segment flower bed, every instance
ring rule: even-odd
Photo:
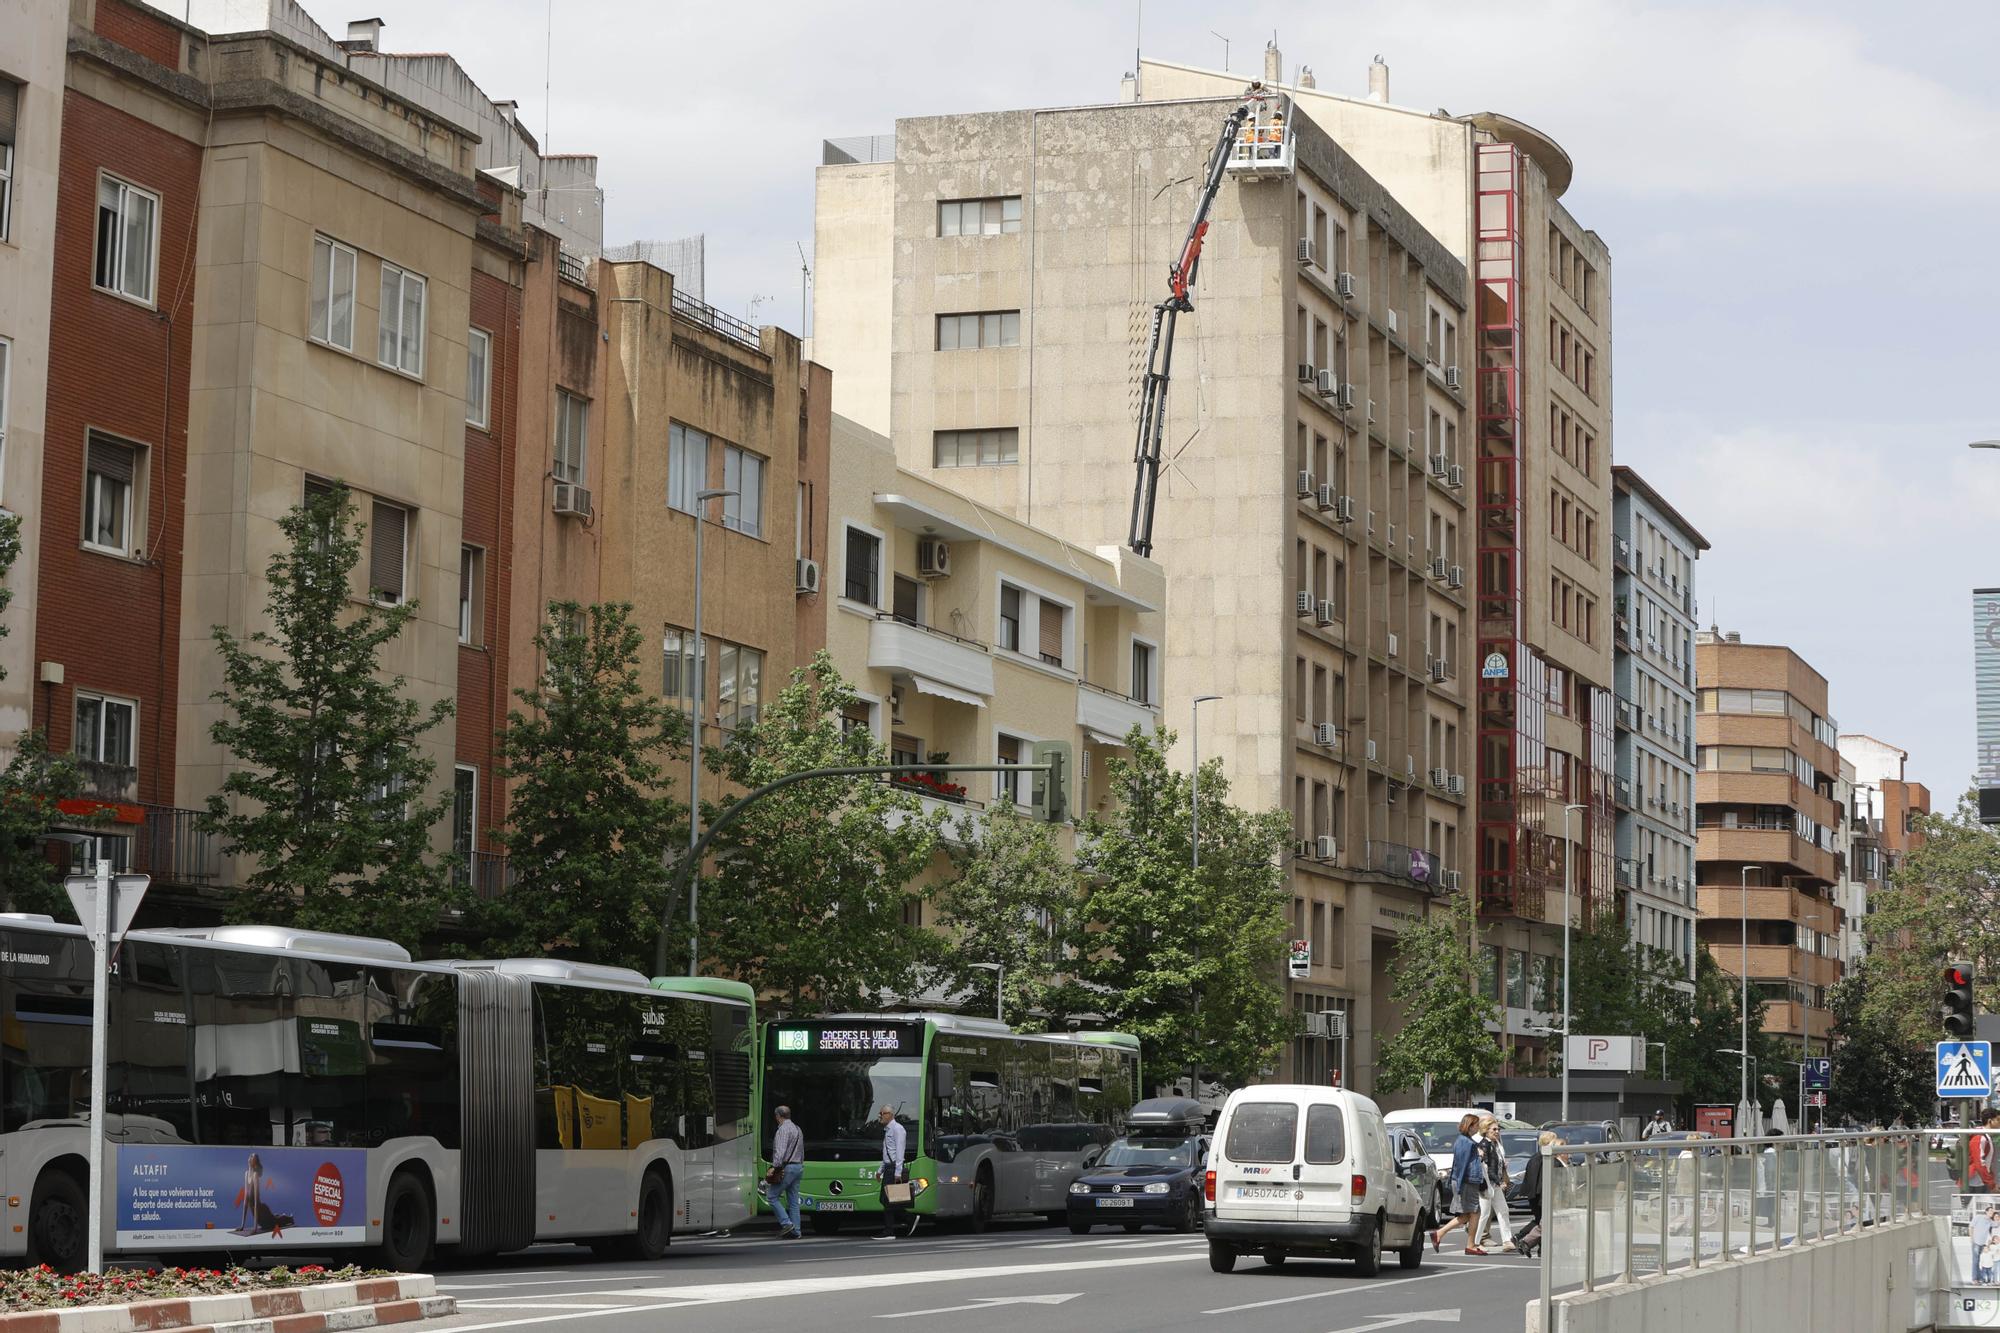
[[[896,785],[916,790],[921,793],[952,802],[962,802],[968,789],[963,785],[948,781],[940,775],[927,772],[892,775],[892,782]]]
[[[139,1301],[249,1292],[355,1280],[384,1274],[379,1270],[350,1265],[332,1269],[310,1263],[294,1269],[282,1266],[260,1269],[231,1268],[220,1270],[201,1268],[113,1269],[103,1274],[59,1273],[46,1265],[22,1270],[0,1270],[0,1311],[40,1310],[123,1304]]]

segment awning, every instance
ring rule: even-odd
[[[1124,747],[1127,743],[1126,739],[1122,737],[1111,735],[1105,732],[1085,727],[1084,732],[1086,739],[1095,745],[1105,746]]]
[[[913,685],[919,692],[976,707],[984,707],[987,701],[977,694],[946,685],[921,675],[912,674]]]

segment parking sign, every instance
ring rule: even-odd
[[[1804,1085],[1807,1090],[1825,1090],[1830,1088],[1831,1070],[1831,1059],[1827,1057],[1814,1057],[1805,1061]]]

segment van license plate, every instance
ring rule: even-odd
[[[1130,1208],[1134,1206],[1134,1202],[1131,1198],[1119,1197],[1101,1197],[1096,1200],[1096,1206],[1103,1208]]]
[[[1236,1197],[1244,1199],[1286,1199],[1292,1192],[1289,1187],[1279,1186],[1253,1185],[1255,1186],[1237,1186]]]
[[[854,1211],[854,1205],[852,1201],[822,1201],[817,1206],[817,1211],[824,1212],[837,1212],[850,1213]]]

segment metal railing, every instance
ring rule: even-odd
[[[558,275],[561,280],[586,289],[590,289],[588,262],[584,257],[563,247],[558,254]]]
[[[887,134],[844,137],[822,140],[822,165],[839,165],[890,162],[895,160],[895,134]]]
[[[458,854],[465,859],[453,862],[451,870],[453,886],[471,891],[473,897],[482,900],[493,900],[513,887],[516,878],[504,853],[475,850]]]
[[[672,311],[675,316],[707,327],[754,350],[762,351],[761,336],[757,328],[744,321],[675,290],[672,296]]]
[[[1927,1130],[1898,1130],[1800,1136],[1676,1140],[1585,1145],[1551,1144],[1540,1149],[1542,1182],[1539,1327],[1546,1333],[1557,1328],[1552,1298],[1675,1271],[1691,1272],[1852,1234],[1865,1227],[1929,1215]]]

